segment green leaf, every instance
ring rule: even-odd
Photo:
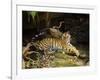
[[[29,11],[28,14],[32,16],[33,20],[35,16],[36,16],[37,12],[31,11]]]

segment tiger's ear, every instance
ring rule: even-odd
[[[65,32],[70,35],[70,31]]]
[[[70,31],[66,31],[68,32],[64,32],[62,36],[63,37],[67,38],[71,38]]]

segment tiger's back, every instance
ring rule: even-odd
[[[50,52],[51,51],[61,50],[68,54],[79,56],[79,51],[75,48],[77,47],[74,47],[71,43],[70,45],[70,41],[68,44],[68,41],[67,43],[65,39],[51,38],[44,38],[46,39],[41,39],[43,40],[38,41],[33,44],[36,48],[37,49],[43,51],[41,50],[45,51],[46,50]]]

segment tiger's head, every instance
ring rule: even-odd
[[[69,44],[71,40],[71,36],[68,30],[67,32],[63,33],[62,36],[62,40],[65,40],[66,44]]]
[[[69,42],[71,42],[71,36],[69,31],[68,31],[62,34],[62,40],[65,41],[67,47],[66,48],[67,53],[71,55],[79,56],[80,54],[79,50]]]

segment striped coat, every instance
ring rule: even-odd
[[[61,50],[68,54],[73,55],[79,56],[79,51],[76,49],[77,48],[73,46],[70,42],[70,37],[71,37],[69,33],[68,32],[64,32],[66,33],[63,33],[62,37],[60,39],[58,38],[45,38],[39,41],[37,41],[32,43],[34,47],[38,50],[39,50],[43,51],[41,50],[46,51],[44,50],[51,52],[52,51]]]

